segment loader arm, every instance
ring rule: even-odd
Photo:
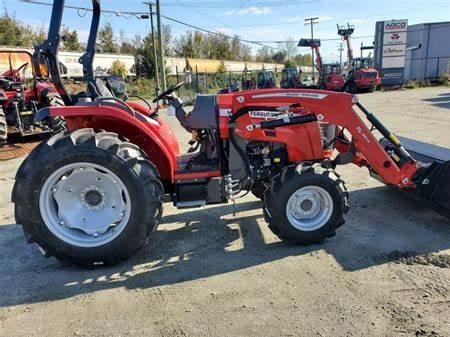
[[[320,52],[320,49],[321,43],[320,39],[308,39],[303,38],[299,41],[298,46],[301,47],[309,47],[315,51],[316,55],[316,61],[315,59],[316,64],[316,68],[320,73],[320,70],[323,64],[322,59]]]
[[[354,26],[347,23],[347,26],[341,26],[337,25],[338,36],[339,34],[344,42],[345,40],[347,47],[347,51],[348,65],[350,66],[353,59],[353,51],[351,43],[351,36],[354,32]]]
[[[417,161],[412,158],[393,134],[372,114],[365,109],[358,101],[358,97],[347,94],[320,91],[316,90],[283,90],[276,89],[263,93],[253,91],[243,94],[237,95],[238,99],[233,100],[233,110],[236,111],[249,106],[274,107],[284,106],[301,105],[304,110],[315,116],[314,120],[305,121],[300,119],[299,123],[330,123],[347,130],[352,136],[351,146],[355,149],[352,162],[359,166],[365,166],[389,185],[405,188],[412,186],[414,176],[418,169]],[[360,109],[370,122],[394,147],[395,155],[388,153],[357,113],[355,107]],[[295,124],[295,120],[285,120],[278,123],[276,127],[281,127]],[[350,143],[344,150],[350,150]]]
[[[323,62],[322,63],[322,58],[320,52],[320,46],[318,45],[313,45],[312,48],[314,48],[316,55],[316,68],[319,72],[321,70]]]

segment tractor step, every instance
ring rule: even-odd
[[[191,208],[202,207],[206,205],[206,201],[204,200],[197,200],[193,201],[182,201],[178,202],[175,204],[177,208],[181,209],[186,208]]]

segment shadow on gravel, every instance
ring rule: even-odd
[[[153,236],[151,243],[133,258],[115,267],[101,267],[88,270],[75,267],[63,267],[54,259],[43,259],[36,247],[26,244],[19,225],[0,226],[0,307],[48,301],[52,301],[113,288],[146,289],[210,277],[280,260],[289,257],[299,257],[295,262],[301,264],[301,256],[319,250],[323,250],[334,257],[346,272],[356,271],[396,260],[398,255],[391,252],[413,252],[418,255],[433,253],[450,248],[450,228],[448,220],[404,197],[397,192],[386,187],[380,187],[350,192],[352,208],[347,217],[347,223],[339,229],[336,236],[327,240],[324,244],[305,247],[291,245],[275,240],[267,228],[260,212],[255,213],[261,206],[259,201],[241,203],[236,206],[237,217],[232,217],[232,207],[227,205],[184,212],[165,216],[161,227]]]
[[[432,103],[433,106],[450,109],[450,92],[446,93],[443,93],[438,95],[438,96],[431,98],[422,99],[422,101]]]

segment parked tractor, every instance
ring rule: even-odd
[[[347,45],[347,68],[348,74],[345,83],[345,91],[349,93],[355,93],[365,91],[372,92],[376,90],[377,86],[381,84],[381,80],[378,72],[373,66],[371,58],[353,58],[353,51],[351,43],[351,36],[354,32],[354,26],[347,24],[347,26],[341,26],[337,25],[338,35],[340,35]]]
[[[36,113],[41,107],[52,105],[56,106],[62,104],[61,99],[54,87],[45,76],[37,76],[32,60],[32,56],[28,51],[11,49],[1,49],[0,55],[0,144],[6,144],[8,137],[17,135],[21,138],[29,136],[50,134],[53,129],[57,129],[62,127],[62,120],[57,121],[47,120],[37,124],[34,119]]]
[[[284,68],[282,71],[281,75],[281,79],[280,86],[282,88],[288,89],[295,88],[301,88],[302,84],[299,72],[297,68]]]
[[[254,74],[246,69],[244,69],[243,73],[242,71],[241,82],[241,86],[242,90],[247,90],[256,89],[256,80]]]
[[[302,38],[299,42],[298,46],[303,47],[309,47],[315,50],[316,58],[316,67],[319,72],[319,78],[317,84],[318,88],[322,90],[339,91],[343,91],[345,82],[344,77],[341,72],[339,64],[323,64],[323,63],[320,51],[320,46],[321,44],[320,39],[304,39]]]
[[[340,165],[352,163],[366,168],[370,174],[385,183],[418,198],[443,214],[450,216],[450,151],[416,142],[411,144],[411,152],[352,94],[306,89],[259,89],[221,95],[198,95],[192,111],[186,114],[182,101],[174,94],[183,84],[172,85],[153,101],[167,99],[183,129],[193,136],[196,150],[181,154],[174,132],[155,110],[143,102],[126,102],[115,97],[94,74],[92,64],[100,14],[100,0],[93,0],[93,18],[86,53],[81,59],[89,90],[78,94],[69,94],[60,80],[57,58],[60,28],[64,5],[62,1],[54,1],[48,40],[37,49],[38,59],[45,59],[55,85],[67,105],[40,109],[36,118],[64,117],[68,128],[35,148],[23,162],[17,173],[12,195],[16,222],[21,225],[28,241],[38,244],[46,254],[67,262],[86,265],[101,263],[109,265],[131,256],[144,245],[162,220],[164,201],[170,200],[178,208],[200,207],[212,204],[234,202],[250,191],[261,199],[262,211],[271,231],[282,240],[303,245],[319,243],[332,236],[345,222],[349,195],[343,180],[335,170]],[[376,139],[375,130],[382,135],[382,140]],[[420,151],[426,145],[428,155]],[[357,110],[368,120],[363,121]],[[440,155],[433,159],[429,154]]]
[[[258,89],[268,89],[275,88],[276,84],[275,75],[273,71],[263,70],[258,72],[257,72],[256,76],[257,86]]]

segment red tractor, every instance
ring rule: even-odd
[[[36,135],[48,134],[52,132],[53,128],[61,127],[61,125],[57,125],[51,121],[45,121],[42,123],[35,122],[34,117],[36,112],[41,108],[45,106],[62,104],[61,99],[53,85],[43,76],[36,76],[36,72],[32,60],[32,56],[27,50],[3,49],[0,52],[0,144],[6,143],[8,136],[17,135],[21,137]]]
[[[199,207],[211,204],[233,202],[250,190],[262,200],[262,211],[271,230],[282,240],[300,244],[319,243],[331,236],[344,224],[344,217],[348,210],[348,193],[342,180],[335,170],[338,165],[351,163],[368,169],[370,174],[384,182],[419,198],[450,217],[450,153],[444,151],[441,158],[425,158],[420,161],[403,147],[399,140],[371,113],[360,104],[357,97],[349,94],[306,89],[274,89],[254,90],[222,95],[198,95],[193,109],[189,114],[183,109],[183,102],[173,94],[182,84],[172,86],[154,100],[166,99],[175,111],[180,124],[196,140],[195,151],[181,154],[175,135],[156,110],[138,102],[126,102],[115,97],[93,73],[92,61],[100,13],[99,0],[93,0],[93,21],[87,52],[81,59],[89,91],[76,95],[69,95],[61,84],[57,67],[58,35],[65,1],[55,1],[48,40],[39,50],[48,62],[55,83],[67,106],[42,108],[36,118],[64,117],[69,130],[56,135],[33,150],[18,169],[12,196],[15,207],[16,222],[22,225],[27,240],[38,244],[46,254],[68,262],[80,264],[112,264],[130,256],[145,243],[162,219],[163,202],[171,200],[177,208]],[[368,127],[355,110],[360,110],[372,126]],[[372,130],[378,130],[384,137],[379,142]]]
[[[351,36],[354,32],[354,26],[347,24],[347,27],[337,25],[338,33],[347,44],[347,67],[348,73],[345,85],[345,91],[351,93],[356,93],[364,91],[374,92],[376,90],[377,86],[381,84],[381,80],[378,71],[373,66],[372,58],[354,58],[351,43]]]
[[[316,56],[316,67],[319,72],[319,77],[317,85],[321,90],[340,91],[344,90],[345,81],[340,68],[339,64],[323,64],[322,59],[320,52],[320,46],[321,44],[320,39],[301,39],[298,46],[303,47],[309,47],[315,50]]]

